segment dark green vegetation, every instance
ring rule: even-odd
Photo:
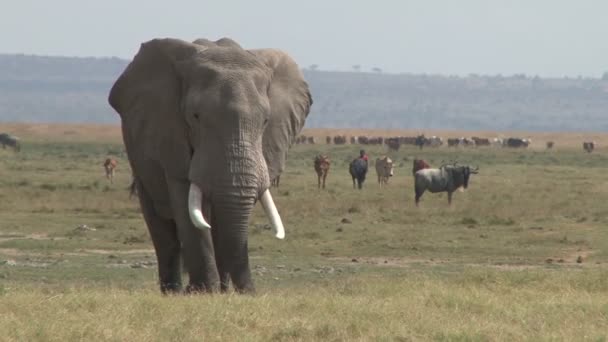
[[[599,79],[545,79],[524,75],[448,77],[438,75],[386,74],[358,72],[334,72],[305,70],[305,76],[309,83],[315,101],[307,127],[394,128],[490,130],[530,130],[543,131],[584,130],[605,131],[608,127],[608,117],[604,114],[608,104],[608,78]],[[0,55],[0,117],[0,121],[117,123],[119,119],[107,104],[107,95],[113,82],[129,61],[116,58],[82,58]]]
[[[252,340],[500,340],[577,339],[606,340],[608,328],[608,208],[607,155],[602,151],[588,155],[578,149],[553,151],[513,150],[486,148],[453,151],[446,148],[422,150],[406,149],[390,154],[397,166],[388,188],[379,189],[372,166],[363,190],[354,190],[346,165],[358,152],[359,146],[294,146],[279,189],[271,189],[287,231],[286,241],[274,240],[261,208],[257,208],[250,227],[250,252],[255,280],[260,294],[254,297],[228,296],[164,298],[157,294],[155,256],[135,199],[129,199],[130,170],[118,143],[24,143],[20,154],[0,150],[0,335],[9,340],[89,339],[126,340],[186,340],[248,337]],[[425,194],[419,209],[414,208],[411,169],[413,157],[423,157],[433,165],[452,160],[480,166],[480,173],[472,177],[468,192],[455,192],[453,206],[448,208],[446,195]],[[312,163],[318,152],[329,153],[332,163],[325,191],[319,191]],[[105,180],[101,163],[110,154],[119,160],[114,185]],[[366,147],[372,161],[385,151],[379,147]],[[76,229],[83,224],[96,230]]]

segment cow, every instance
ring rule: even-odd
[[[329,156],[325,155],[317,155],[314,160],[314,168],[317,174],[318,178],[318,188],[322,188],[325,189],[325,185],[327,176],[329,171],[331,162]]]
[[[19,152],[20,150],[20,143],[19,138],[10,134],[6,133],[0,133],[0,145],[1,143],[3,149],[7,148],[5,147],[7,146],[12,147],[14,152]]]
[[[365,180],[368,169],[368,163],[366,159],[360,158],[356,158],[350,163],[349,167],[349,171],[353,181],[353,188],[357,187],[362,190],[362,186]]]
[[[448,192],[448,204],[451,205],[452,197],[453,192],[462,187],[467,189],[470,175],[478,173],[478,168],[473,169],[469,166],[459,166],[455,165],[447,165],[437,169],[424,169],[420,170],[415,173],[415,204],[418,206],[420,199],[424,192],[428,190],[432,193],[444,192]]]
[[[384,156],[376,159],[375,167],[377,172],[378,182],[381,187],[388,184],[389,178],[393,176],[393,162],[388,156]]]
[[[431,167],[430,166],[425,160],[421,159],[414,159],[413,164],[412,174],[415,176],[416,172],[422,169],[426,169]]]
[[[117,167],[117,162],[115,159],[111,158],[106,158],[106,159],[103,164],[104,169],[106,174],[106,178],[111,182],[109,183],[113,183],[113,179],[116,167]]]
[[[547,141],[546,144],[546,148],[548,149],[552,149],[554,146],[554,142],[552,141]]]
[[[583,148],[586,152],[590,153],[594,150],[596,145],[595,142],[591,141],[592,142],[583,142]]]
[[[465,147],[475,147],[476,145],[475,141],[471,139],[465,137],[461,137],[459,140],[459,145]]]
[[[490,146],[490,140],[487,138],[485,138],[477,137],[476,136],[471,138],[475,143],[475,146]]]
[[[425,145],[432,147],[439,147],[443,145],[443,140],[441,137],[435,136],[431,136],[431,137],[426,139],[425,141]]]

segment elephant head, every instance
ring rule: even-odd
[[[233,269],[243,264],[247,253],[247,227],[250,213],[256,201],[260,199],[278,239],[284,237],[283,226],[269,191],[270,181],[283,171],[288,148],[303,126],[312,102],[308,87],[299,68],[291,58],[281,51],[269,49],[246,50],[230,39],[224,38],[214,42],[201,38],[191,43],[175,39],[156,39],[142,44],[138,53],[114,85],[109,95],[109,103],[121,116],[124,140],[135,175],[141,179],[142,187],[150,193],[155,210],[162,211],[162,202],[173,201],[161,187],[168,183],[157,181],[159,177],[149,175],[150,169],[157,167],[166,179],[189,182],[189,192],[181,195],[188,198],[188,214],[193,225],[201,229],[212,228],[216,256],[224,254],[224,261],[218,260],[218,265],[228,263],[232,278],[239,277]],[[221,238],[216,239],[216,230]]]

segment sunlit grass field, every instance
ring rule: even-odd
[[[286,227],[287,237],[283,242],[273,238],[261,208],[256,208],[250,228],[250,256],[258,293],[254,296],[214,295],[162,297],[158,291],[155,257],[136,199],[129,199],[128,186],[132,177],[117,129],[105,126],[26,127],[20,130],[24,141],[21,153],[0,149],[0,341],[169,341],[235,340],[250,341],[340,340],[401,341],[435,340],[444,341],[584,340],[605,341],[608,337],[608,149],[584,154],[575,137],[553,133],[556,149],[545,151],[542,139],[534,137],[534,149],[520,150],[487,148],[465,149],[440,148],[419,150],[409,146],[388,154],[395,162],[395,174],[387,188],[379,188],[373,166],[362,191],[354,190],[346,166],[358,153],[360,145],[298,145],[292,148],[280,187],[271,190]],[[435,166],[451,160],[480,167],[479,175],[473,175],[467,192],[455,192],[452,206],[448,208],[446,195],[425,193],[419,208],[414,207],[411,165],[415,157],[425,159]],[[329,153],[332,163],[325,190],[318,190],[312,160],[317,153]],[[105,180],[102,164],[108,155],[119,160],[114,185]],[[372,160],[388,151],[382,146],[365,146]]]

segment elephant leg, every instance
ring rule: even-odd
[[[160,289],[163,294],[180,292],[182,288],[181,273],[180,244],[177,235],[175,223],[173,220],[160,217],[155,211],[152,200],[146,191],[137,180],[135,182],[142,211],[146,223],[156,252],[160,285]]]
[[[188,291],[194,292],[205,291],[212,292],[217,291],[219,284],[219,278],[214,253],[214,248],[211,233],[209,229],[200,229],[195,227],[191,221],[188,211],[188,193],[190,185],[189,182],[168,179],[167,181],[172,208],[177,228],[178,237],[181,242],[184,263],[189,275],[189,280]]]

